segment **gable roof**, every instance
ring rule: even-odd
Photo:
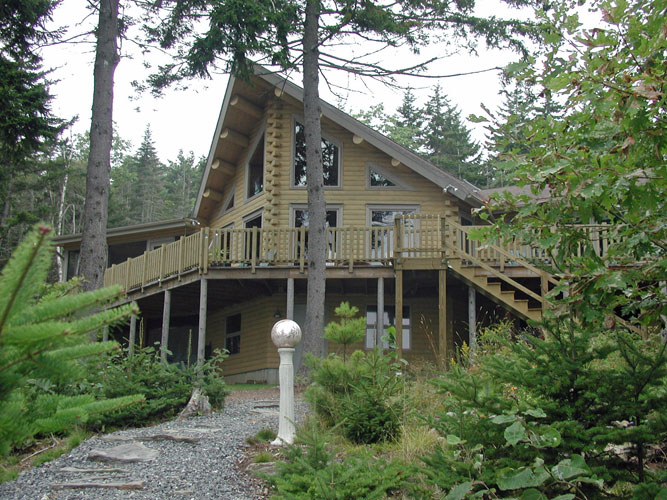
[[[269,95],[284,94],[303,104],[304,88],[261,66],[255,65],[255,77],[250,85],[234,76],[230,76],[212,142],[194,210],[193,217],[208,217],[215,204],[204,199],[204,193],[211,185],[214,175],[212,166],[216,160],[234,164],[243,152],[244,148],[231,144],[221,147],[221,132],[227,127],[248,133],[253,125],[257,123],[257,119],[247,115],[247,109],[263,109]],[[334,122],[425,178],[437,185],[450,194],[471,205],[479,206],[485,202],[477,187],[438,168],[410,150],[402,146],[346,113],[320,99],[322,117]],[[238,103],[239,96],[245,104],[245,116],[241,108],[234,105],[233,99]]]

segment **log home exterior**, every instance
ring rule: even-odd
[[[307,217],[302,135],[302,88],[260,68],[249,83],[230,77],[193,215],[199,225],[175,240],[108,268],[104,285],[118,284],[125,290],[125,301],[137,300],[145,322],[144,344],[159,343],[174,361],[183,360],[189,344],[199,361],[215,348],[226,348],[230,353],[223,370],[231,381],[276,381],[279,359],[270,339],[271,326],[278,318],[291,318],[303,325],[307,271]],[[555,279],[528,263],[536,255],[529,245],[481,247],[467,238],[473,219],[470,211],[484,203],[484,195],[475,187],[448,174],[325,102],[321,102],[328,234],[326,320],[333,320],[333,309],[344,299],[357,306],[367,319],[366,349],[380,342],[386,326],[402,324],[402,333],[396,337],[399,351],[410,361],[452,358],[456,345],[473,342],[480,313],[487,316],[505,311],[520,319],[540,319],[544,295]],[[590,227],[602,253],[607,240],[606,227]]]

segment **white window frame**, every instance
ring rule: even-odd
[[[372,211],[410,211],[415,214],[419,214],[420,204],[366,204],[366,222],[368,227],[372,227]],[[391,232],[388,240],[382,244],[387,245],[391,252],[393,252],[394,246],[393,238],[395,233]],[[376,255],[375,250],[372,246],[371,242],[369,240],[368,245],[372,257]],[[405,247],[409,246],[409,235],[405,234],[404,248]],[[384,226],[387,227],[395,227],[395,223],[390,226]]]
[[[246,215],[242,218],[243,227],[246,228],[246,224],[250,221],[258,217],[258,215],[261,219],[261,224],[260,228],[263,228],[264,224],[263,211],[265,210],[262,208],[259,209],[254,211]]]
[[[255,136],[248,146],[247,153],[244,165],[245,178],[244,187],[244,199],[246,203],[265,193],[266,165],[266,122],[264,121],[261,125]],[[248,193],[250,185],[250,162],[255,153],[257,148],[260,144],[262,137],[263,139],[262,170],[263,185],[262,190],[248,198]]]
[[[292,115],[291,122],[291,143],[290,166],[290,189],[299,190],[306,190],[308,186],[295,186],[295,167],[296,137],[295,129],[297,121],[305,126],[305,118],[301,115]],[[337,190],[342,189],[343,183],[343,152],[343,142],[337,138],[322,130],[321,137],[324,139],[338,147],[339,152],[338,157],[338,184],[333,186],[324,185],[324,190]]]
[[[337,227],[343,227],[343,204],[334,203],[334,204],[325,204],[325,211],[336,211]],[[295,212],[298,210],[307,210],[308,208],[307,203],[290,203],[289,222],[289,227],[295,227]],[[334,258],[337,251],[340,251],[340,244],[333,241],[328,242],[327,258]],[[296,242],[294,241],[293,246],[296,250]],[[334,234],[333,239],[337,238]]]
[[[415,190],[415,188],[386,169],[378,164],[373,162],[366,162],[366,189],[371,190]],[[371,186],[371,171],[372,170],[381,175],[394,184],[394,186]]]
[[[365,305],[366,328],[365,349],[369,350],[375,347],[376,324],[368,324],[368,306],[375,306],[376,310],[376,319],[377,317],[377,303],[370,303]],[[404,331],[403,325],[401,329],[402,341],[402,346],[403,350],[411,350],[412,322],[412,308],[408,305],[403,305],[403,307],[408,309],[408,315],[403,315],[403,321],[407,319],[409,320],[409,324],[407,328],[407,332]],[[384,314],[387,314],[387,307],[393,307],[395,312],[395,304],[385,304]],[[393,326],[386,322],[383,326],[383,335],[386,334],[387,327]],[[389,347],[387,342],[383,341],[382,346],[385,350]],[[394,321],[397,315],[394,314]]]

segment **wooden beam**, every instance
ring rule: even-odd
[[[244,148],[248,147],[249,143],[249,137],[239,132],[229,128],[224,128],[220,135],[220,139],[228,140]]]
[[[354,136],[353,134],[353,143],[357,145],[361,144],[364,140],[363,138],[355,134]]]
[[[476,291],[474,287],[470,286],[468,288],[468,319],[469,341],[470,352],[473,353],[475,352],[477,342],[476,333]]]
[[[439,360],[442,368],[448,365],[448,351],[447,347],[448,343],[447,332],[447,276],[445,268],[438,271],[439,277],[439,309],[438,338]]]
[[[403,271],[398,269],[395,273],[395,310],[396,332],[396,348],[399,359],[402,359],[403,349],[402,327],[403,321]]]
[[[211,165],[211,170],[217,172],[231,176],[235,175],[235,165],[231,163],[219,159],[215,159]]]
[[[217,191],[209,188],[207,188],[204,192],[202,196],[203,196],[203,198],[212,200],[218,202],[216,201],[221,201],[223,198],[223,193]]]
[[[392,159],[391,161],[391,165],[394,167],[398,167],[399,166],[401,162],[400,161],[396,159]]]
[[[295,292],[294,287],[295,283],[294,282],[294,278],[287,278],[287,293],[286,314],[286,318],[292,320],[294,319],[294,298]]]
[[[202,277],[200,281],[200,293],[199,316],[198,334],[197,355],[197,364],[200,365],[204,363],[205,357],[206,330],[207,312],[207,278]]]
[[[377,306],[376,329],[376,334],[375,345],[381,348],[383,343],[382,339],[384,332],[384,278],[380,276],[377,280]]]
[[[237,109],[246,113],[254,117],[259,118],[263,116],[263,109],[239,95],[233,95],[230,101],[230,105]]]
[[[167,361],[168,340],[169,336],[170,320],[171,291],[172,290],[165,290],[164,293],[163,316],[162,321],[161,344],[160,349],[161,357],[163,361]]]

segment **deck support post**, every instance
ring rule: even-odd
[[[403,271],[398,269],[395,273],[395,318],[396,338],[395,336],[397,354],[399,359],[402,359],[403,351],[403,337],[402,333],[403,317]]]
[[[384,278],[379,276],[377,286],[377,307],[376,328],[376,332],[375,345],[381,348],[383,343],[382,339],[384,332]]]
[[[287,294],[286,315],[286,319],[294,320],[294,278],[287,278]]]
[[[207,310],[207,278],[203,277],[200,280],[200,295],[199,318],[198,334],[197,357],[197,364],[202,365],[204,362],[205,354],[206,332]]]
[[[130,321],[129,341],[128,350],[128,356],[131,357],[134,355],[134,352],[136,340],[136,333],[137,319],[136,315],[132,314]]]
[[[164,292],[164,297],[163,314],[162,323],[161,342],[160,351],[161,357],[163,361],[167,361],[168,340],[169,336],[170,320],[171,291],[172,290],[167,289]]]
[[[438,334],[438,353],[439,361],[442,369],[448,365],[448,326],[448,319],[447,314],[448,310],[447,297],[447,269],[441,269],[438,271],[439,275],[438,285],[439,295],[439,311]]]
[[[476,291],[474,287],[470,286],[468,288],[468,320],[469,342],[469,346],[471,354],[475,353],[477,342],[476,313]]]

